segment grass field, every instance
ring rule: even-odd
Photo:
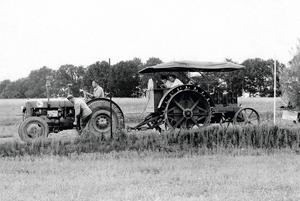
[[[300,156],[289,149],[280,149],[271,151],[255,149],[236,149],[230,153],[206,154],[199,156],[191,154],[168,154],[164,152],[152,151],[124,151],[120,152],[80,154],[72,153],[67,156],[47,155],[36,156],[0,157],[0,200],[142,200],[300,200]],[[18,141],[17,128],[22,119],[20,112],[20,107],[26,100],[0,100],[0,141],[5,141],[12,137]],[[123,109],[127,125],[142,118],[147,99],[115,99],[114,101]],[[243,107],[252,107],[261,113],[264,121],[272,123],[273,99],[263,98],[245,98],[239,100]],[[298,124],[282,121],[280,117],[280,110],[277,110],[277,119],[278,124],[298,127]],[[277,107],[282,105],[281,99],[277,99]]]
[[[1,158],[0,167],[0,177],[1,181],[0,190],[1,200],[179,200],[220,200],[224,201],[257,200],[279,200],[300,200],[300,163],[299,156],[282,152],[270,155],[253,156],[249,155],[236,157],[226,155],[196,156],[172,157],[158,153],[146,152],[138,154],[134,152],[127,152],[103,154],[89,154],[75,155],[68,157],[47,156],[43,157]]]

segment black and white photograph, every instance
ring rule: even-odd
[[[300,200],[300,1],[294,0],[85,0],[0,0],[0,201],[96,201],[258,201]]]

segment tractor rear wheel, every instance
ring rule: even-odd
[[[25,141],[29,142],[39,138],[45,138],[47,137],[49,133],[49,129],[48,125],[45,120],[40,117],[28,117],[21,123],[18,129],[18,133],[20,138],[24,141]]]
[[[92,111],[92,114],[88,124],[88,128],[90,133],[94,136],[99,137],[103,137],[107,139],[109,139],[113,133],[114,133],[125,128],[124,121],[124,116],[120,108],[117,104],[112,101],[111,103],[109,99],[100,98],[102,99],[94,99],[91,101],[87,103],[87,104]],[[111,106],[112,113],[112,117],[110,114],[110,105]],[[112,127],[112,132],[111,130]]]
[[[210,121],[211,116],[211,112],[209,103],[206,99],[203,94],[199,93],[198,91],[188,90],[179,91],[172,96],[168,102],[165,111],[165,117],[166,125],[171,128],[176,129],[174,128],[179,128],[192,129],[195,125],[198,127],[206,126]]]

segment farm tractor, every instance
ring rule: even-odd
[[[252,108],[243,108],[237,105],[237,94],[233,92],[215,92],[211,93],[207,92],[195,84],[185,84],[171,88],[159,88],[155,81],[151,78],[148,83],[148,103],[146,109],[148,114],[143,121],[133,127],[127,127],[127,131],[136,130],[155,129],[160,131],[179,128],[187,129],[191,129],[195,127],[202,127],[211,124],[229,125],[230,123],[235,124],[260,124],[260,117],[258,112]],[[46,84],[47,94],[47,99],[37,100],[28,100],[23,108],[24,119],[19,128],[18,133],[22,140],[27,141],[40,137],[47,137],[50,132],[58,132],[67,129],[72,129],[75,113],[73,104],[66,99],[50,99],[50,95],[49,90],[51,81],[47,80]],[[117,130],[121,130],[125,128],[124,121],[124,116],[120,107],[110,99],[104,98],[98,98],[94,99],[85,99],[87,104],[92,109],[92,116],[87,126],[92,135],[108,137]],[[146,73],[195,72],[202,74],[208,72],[226,72],[238,70],[244,67],[240,65],[228,62],[209,62],[187,61],[174,61],[147,67],[138,72],[142,74]]]
[[[47,99],[36,99],[28,100],[22,108],[23,116],[23,120],[18,129],[19,136],[24,141],[31,141],[37,138],[46,138],[50,132],[57,133],[60,131],[68,129],[73,129],[73,124],[75,117],[74,105],[65,98],[50,98],[50,81],[48,78],[46,82],[47,95]],[[116,131],[124,128],[124,116],[120,107],[113,101],[107,98],[97,98],[93,99],[85,98],[87,104],[92,111],[92,115],[87,127],[91,135],[108,138],[112,134],[111,130]],[[68,91],[71,92],[71,85],[68,85]]]
[[[237,93],[231,92],[215,92],[209,93],[194,83],[192,84],[186,84],[170,88],[160,88],[156,81],[150,79],[148,83],[148,88],[147,92],[148,98],[147,111],[149,114],[142,122],[135,126],[126,128],[129,130],[133,130],[156,129],[160,131],[163,129],[175,129],[179,128],[190,129],[194,127],[202,127],[211,124],[219,124],[227,127],[231,124],[260,124],[260,117],[258,112],[252,108],[243,108],[237,105]],[[198,73],[204,77],[206,72],[224,72],[235,71],[244,68],[244,66],[228,62],[210,62],[188,61],[173,61],[169,62],[147,67],[138,72],[142,74],[151,73],[162,73],[179,72]]]

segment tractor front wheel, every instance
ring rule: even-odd
[[[20,125],[18,131],[19,137],[24,141],[25,141],[29,142],[39,138],[46,138],[49,133],[49,129],[48,125],[45,120],[39,117],[27,117]]]
[[[236,112],[233,119],[233,124],[249,125],[259,125],[260,123],[260,117],[259,113],[255,110],[251,108],[242,108]]]

